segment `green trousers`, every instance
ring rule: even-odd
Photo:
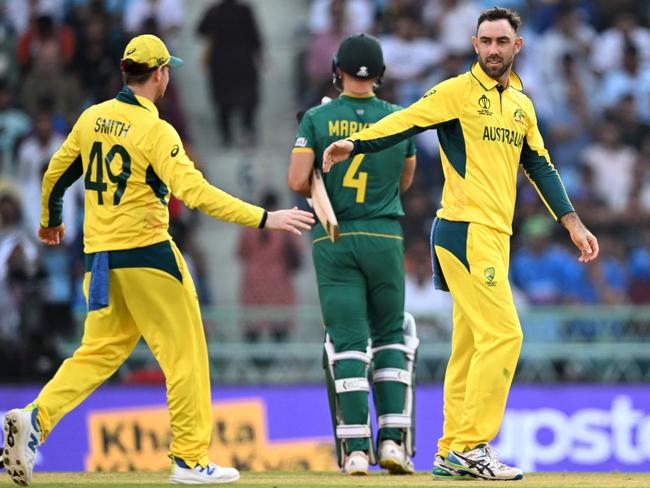
[[[365,352],[370,338],[374,347],[392,344],[403,344],[404,290],[404,256],[401,226],[396,219],[376,219],[367,221],[346,221],[340,223],[340,239],[334,244],[329,241],[319,224],[314,231],[313,257],[316,271],[321,308],[326,330],[334,344],[336,352],[355,351]],[[402,413],[404,407],[405,385],[397,382],[381,382],[374,387],[373,392],[377,416],[389,413]],[[343,419],[346,424],[366,424],[368,417],[368,395],[364,392],[357,391],[340,394],[339,398]],[[403,352],[389,349],[376,353],[373,359],[373,368],[405,368],[406,360]],[[361,377],[366,375],[366,365],[359,360],[341,360],[335,364],[334,379]],[[346,444],[346,452],[369,449],[368,439],[350,439]],[[399,441],[402,435],[401,430],[392,428],[380,429],[378,440],[391,439]]]

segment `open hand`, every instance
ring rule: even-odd
[[[307,230],[311,230],[311,225],[315,223],[314,217],[312,213],[306,211],[300,210],[296,207],[290,209],[268,212],[265,229],[276,230],[281,230],[293,233],[298,235],[302,234],[300,229]]]
[[[599,253],[599,246],[596,238],[585,226],[585,228],[570,232],[571,239],[581,252],[578,261],[584,263],[590,262],[596,259]]]
[[[323,156],[323,171],[326,173],[330,171],[332,165],[345,160],[349,158],[354,147],[354,143],[347,140],[339,140],[329,145],[325,150]]]
[[[38,237],[41,242],[47,245],[52,246],[59,245],[63,239],[64,235],[64,225],[62,224],[55,227],[48,228],[40,227],[38,233]]]
[[[573,212],[562,217],[561,222],[569,232],[572,241],[580,251],[580,255],[578,261],[582,263],[587,263],[596,259],[599,253],[599,246],[596,238],[586,227],[577,216],[577,214]]]

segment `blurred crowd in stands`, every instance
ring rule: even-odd
[[[601,241],[601,259],[588,266],[580,265],[566,233],[554,221],[521,171],[512,245],[511,278],[518,303],[534,305],[650,303],[650,28],[650,2],[630,0],[420,0],[312,0],[306,47],[301,54],[298,97],[305,107],[318,103],[323,95],[332,96],[330,59],[342,39],[353,32],[371,32],[381,40],[387,69],[378,96],[407,107],[438,82],[466,71],[476,58],[469,38],[475,33],[477,18],[481,10],[497,4],[518,10],[523,18],[524,49],[515,60],[515,70],[523,80],[524,89],[534,102],[545,143],[579,214]],[[407,280],[407,308],[412,311],[449,310],[450,305],[444,295],[432,301],[433,287],[430,281],[428,240],[432,218],[441,198],[442,179],[436,134],[430,130],[416,137],[418,164],[414,186],[403,198],[406,215],[403,221],[409,273]]]
[[[66,193],[64,205],[65,238],[61,246],[48,248],[37,243],[36,235],[40,222],[40,181],[51,156],[60,146],[82,110],[92,104],[114,97],[122,86],[119,63],[124,45],[131,36],[146,32],[157,34],[172,46],[183,17],[182,0],[0,0],[0,347],[3,352],[0,378],[24,378],[49,376],[59,361],[55,342],[59,336],[74,333],[75,315],[86,310],[81,286],[84,269],[82,249],[83,183],[80,179]],[[173,233],[192,263],[193,245],[190,230],[196,219],[175,200],[170,205]],[[159,105],[161,116],[173,123],[187,143],[187,127],[173,82]],[[199,284],[207,284],[201,275],[202,266],[196,266]]]
[[[511,281],[519,306],[578,304],[650,304],[650,2],[632,0],[325,0],[311,0],[295,77],[297,108],[318,104],[323,96],[338,96],[331,82],[331,59],[341,40],[351,33],[369,32],[381,39],[387,68],[378,96],[404,106],[416,101],[430,86],[468,70],[475,58],[470,41],[480,11],[497,3],[519,10],[523,19],[524,48],[514,66],[536,107],[540,126],[554,162],[581,217],[600,239],[602,258],[588,266],[579,265],[565,231],[555,224],[530,183],[520,174],[511,262]],[[51,155],[58,149],[80,112],[89,105],[115,96],[122,84],[118,66],[124,44],[133,34],[157,33],[173,49],[184,18],[184,0],[0,0],[0,345],[5,359],[0,367],[0,379],[47,377],[58,363],[55,338],[73,331],[74,317],[86,311],[80,283],[83,275],[82,240],[83,182],[79,181],[65,195],[66,237],[62,247],[46,248],[35,241],[40,218],[40,180]],[[206,3],[203,15],[192,28],[205,42],[203,57],[222,146],[255,142],[255,112],[259,105],[258,70],[263,42],[252,9],[234,0]],[[431,223],[440,200],[442,177],[435,131],[417,135],[418,167],[413,188],[403,196],[405,241],[408,271],[406,309],[416,314],[450,314],[449,296],[432,290],[428,241]],[[297,299],[291,283],[296,271],[306,263],[298,240],[243,232],[237,250],[242,272],[240,300],[243,305],[294,305]],[[195,240],[196,214],[172,199],[170,207],[172,233],[193,271],[202,305],[209,305],[212,298],[204,257]],[[191,155],[192,144],[174,80],[159,105],[161,116],[176,127]],[[242,326],[244,340],[257,341],[262,333],[277,341],[284,341],[296,324],[271,318]],[[243,141],[233,140],[233,116],[241,112]],[[449,332],[449,319],[430,323],[443,335]],[[282,196],[268,194],[264,202],[273,206]],[[274,269],[258,271],[271,261]]]

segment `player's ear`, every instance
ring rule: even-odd
[[[478,54],[478,39],[476,36],[472,36],[471,40],[476,54]]]
[[[514,50],[515,54],[518,54],[521,50],[523,46],[524,42],[523,38],[521,36],[517,36],[517,37],[515,40],[515,48]]]

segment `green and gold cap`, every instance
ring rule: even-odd
[[[128,59],[133,63],[147,66],[146,71],[152,70],[162,66],[182,66],[184,63],[180,58],[171,56],[167,48],[161,39],[156,36],[149,34],[145,34],[133,38],[127,45],[124,51],[120,66],[122,71],[130,71]]]

